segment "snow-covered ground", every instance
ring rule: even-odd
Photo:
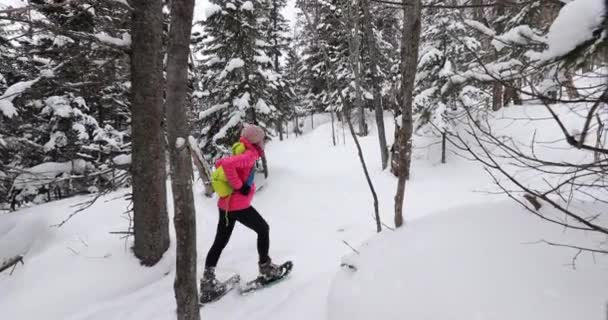
[[[387,231],[376,237],[372,202],[352,140],[338,127],[339,144],[333,147],[328,116],[315,117],[315,128],[305,119],[305,134],[297,138],[291,133],[288,141],[269,143],[267,151],[271,177],[254,201],[255,206],[270,223],[271,255],[276,261],[293,260],[296,266],[289,280],[270,288],[245,297],[232,294],[202,309],[204,319],[291,319],[319,319],[340,320],[363,319],[567,319],[604,320],[602,311],[608,301],[608,262],[598,257],[595,262],[587,256],[579,257],[576,271],[569,266],[575,253],[567,249],[527,244],[542,239],[560,241],[587,241],[582,234],[573,235],[539,221],[502,196],[487,194],[495,187],[478,164],[450,154],[446,165],[440,164],[439,146],[434,139],[416,138],[412,179],[407,188],[405,228],[397,232]],[[123,215],[127,202],[118,198],[127,191],[120,191],[104,198],[60,228],[49,227],[65,219],[83,197],[54,202],[0,216],[0,260],[23,254],[25,265],[17,265],[12,275],[7,271],[0,273],[0,308],[3,319],[68,319],[72,320],[121,319],[172,319],[175,311],[173,288],[175,255],[173,246],[160,263],[152,268],[141,267],[129,251],[129,243],[113,232],[127,230],[128,224]],[[249,279],[257,273],[255,234],[238,225],[220,261],[217,274],[224,278],[236,272]],[[381,172],[377,140],[372,127],[372,134],[361,141],[379,197],[383,222],[392,226],[393,200],[396,182],[389,172]],[[197,182],[196,193],[199,275],[214,234],[218,217],[215,201],[204,197],[201,186]],[[343,256],[360,270],[354,273],[340,267]],[[522,115],[534,107],[510,108],[507,112]],[[387,122],[389,141],[393,136],[392,120]],[[358,256],[344,242],[361,251]],[[517,135],[525,125],[513,129]]]

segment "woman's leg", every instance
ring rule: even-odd
[[[235,225],[235,221],[236,221],[229,211],[226,215],[226,211],[219,209],[219,217],[215,239],[213,244],[210,249],[206,259],[205,266],[208,267],[215,267],[217,264],[221,254],[223,250],[228,243]]]
[[[257,248],[259,256],[259,263],[267,263],[270,259],[268,255],[269,251],[269,226],[263,218],[252,206],[247,209],[240,211],[235,215],[235,219],[250,229],[256,232],[258,237],[257,240]]]

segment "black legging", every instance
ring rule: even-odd
[[[219,217],[215,240],[207,256],[205,266],[208,267],[215,267],[223,250],[229,241],[236,222],[237,221],[257,233],[257,247],[260,264],[269,261],[268,255],[269,247],[269,225],[251,205],[248,209],[227,212],[221,209],[219,211]]]

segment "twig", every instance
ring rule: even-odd
[[[13,275],[12,274],[18,263],[20,263],[23,265],[24,265],[23,256],[19,255],[15,257],[10,259],[1,266],[0,267],[0,273],[10,268],[11,267],[13,267],[12,270],[9,275]]]
[[[360,255],[360,252],[352,246],[347,242],[344,240],[342,240],[343,243],[351,249],[357,254]]]

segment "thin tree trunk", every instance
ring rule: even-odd
[[[202,155],[202,152],[193,137],[190,137],[188,143],[193,161],[199,172],[199,176],[203,183],[205,190],[204,192],[205,196],[211,198],[214,192],[212,187],[211,180],[211,170],[209,165]]]
[[[492,111],[496,111],[500,110],[503,106],[503,92],[504,88],[501,82],[495,81],[493,84],[493,88]]]
[[[261,157],[262,163],[263,171],[265,179],[267,179],[269,174],[268,172],[268,168],[267,159],[266,155],[265,155]]]
[[[335,122],[334,118],[334,114],[333,110],[330,110],[331,120],[332,136],[332,140],[333,146],[336,146],[336,141],[335,126],[334,122]]]
[[[354,74],[355,78],[356,104],[356,112],[358,112],[358,119],[359,135],[365,136],[369,133],[365,119],[365,107],[362,96],[361,73],[361,60],[359,30],[359,25],[358,21],[359,17],[356,2],[355,4],[348,2],[349,13],[347,23],[351,32],[349,39],[348,38],[350,55],[349,56],[352,70]],[[349,121],[350,119],[350,109],[349,112]]]
[[[499,81],[494,81],[493,86],[492,110],[497,111],[501,109],[504,105],[503,96],[504,88],[503,84]],[[505,0],[498,0],[497,4],[494,8],[496,16],[496,18],[502,21],[497,22],[495,27],[497,34],[503,33],[505,28],[505,22],[502,16],[505,15]],[[495,59],[500,54],[495,50],[494,51]]]
[[[282,117],[280,117],[276,122],[277,130],[279,134],[280,141],[282,141],[284,140],[283,135],[283,124]]]
[[[166,191],[165,144],[163,132],[163,92],[162,88],[163,78],[162,45],[162,0],[134,0],[132,4],[133,8],[131,70],[132,128],[133,157],[132,169],[133,175],[134,253],[143,265],[152,266],[160,260],[169,246],[168,218],[166,204]]]
[[[363,9],[364,16],[365,30],[367,37],[369,52],[369,60],[372,80],[373,98],[373,102],[378,133],[382,165],[383,170],[387,168],[388,164],[388,149],[385,130],[383,109],[382,107],[380,82],[382,81],[378,75],[378,70],[377,61],[379,61],[378,49],[373,32],[372,23],[372,19],[369,6],[369,2],[366,0],[361,0],[361,5]]]
[[[397,190],[395,198],[395,216],[394,220],[396,228],[402,226],[403,222],[403,205],[405,193],[405,184],[410,175],[410,167],[412,148],[412,133],[413,129],[412,112],[414,82],[416,76],[421,25],[421,4],[420,0],[402,0],[405,7],[404,23],[402,33],[401,54],[402,58],[401,65],[401,76],[402,96],[403,102],[401,116],[401,126],[396,132],[396,141],[393,158],[397,159],[398,167],[393,169],[398,175],[398,179]]]
[[[441,163],[444,164],[446,163],[446,147],[447,133],[445,129],[442,133],[442,152]]]
[[[332,140],[333,146],[337,146],[336,139],[334,119],[334,112],[333,108],[330,108],[331,123],[332,133]],[[330,92],[330,84],[329,80],[324,81],[326,82],[327,92]],[[329,69],[329,67],[330,66],[326,65],[326,68]]]
[[[194,0],[171,0],[171,20],[167,53],[167,69],[166,114],[170,153],[171,167],[170,171],[174,204],[174,222],[176,233],[176,275],[174,283],[174,288],[177,305],[177,320],[200,320],[198,299],[197,276],[196,222],[192,185],[192,168],[191,155],[188,146],[189,129],[187,99],[188,63],[189,48],[194,5]]]

